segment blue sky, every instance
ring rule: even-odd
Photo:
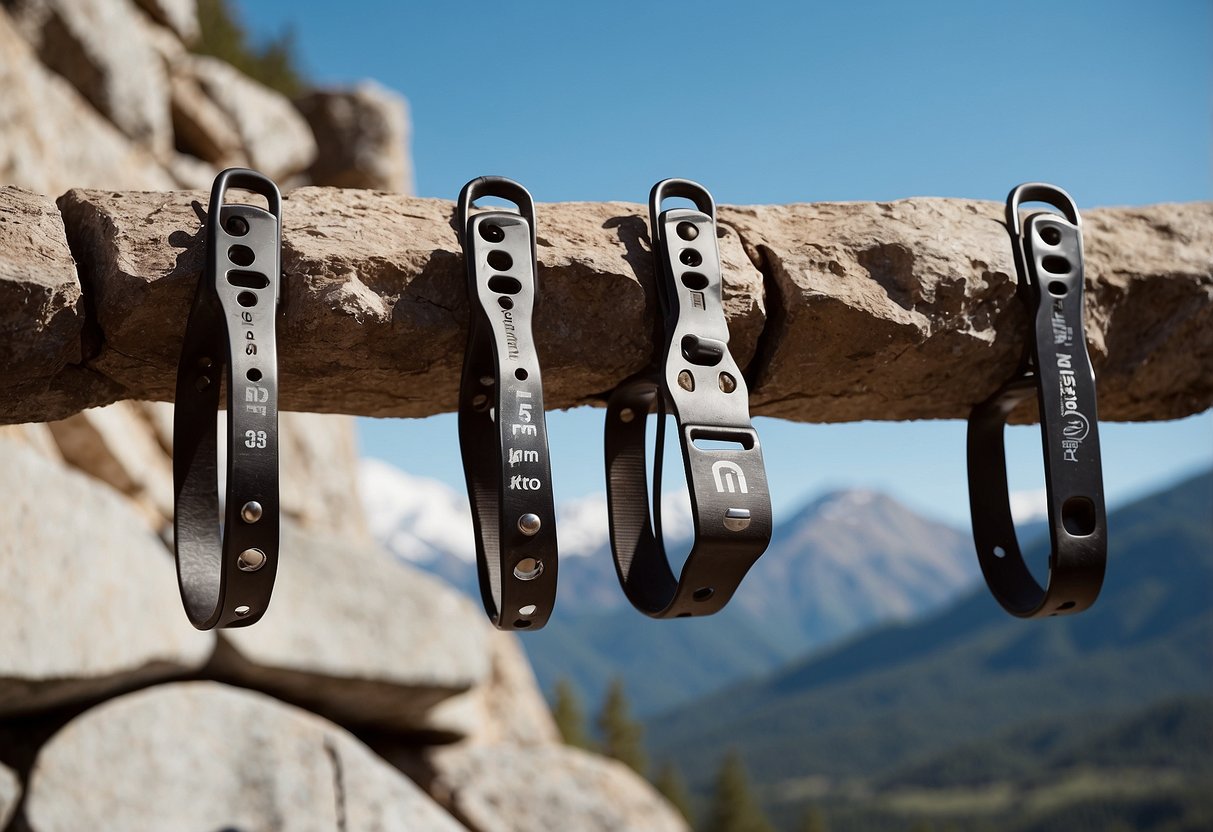
[[[238,3],[246,23],[262,37],[293,28],[307,72],[321,85],[373,78],[410,98],[418,194],[450,199],[476,174],[499,173],[522,181],[538,200],[644,200],[653,182],[673,175],[701,180],[722,204],[891,199],[925,195],[1002,200],[1012,185],[1025,180],[1050,180],[1072,192],[1081,207],[1213,199],[1213,4],[1199,0],[1157,2],[1041,2],[667,3],[469,2],[453,4],[258,0]],[[967,527],[963,422],[804,425],[759,419],[776,510],[788,510],[829,487],[879,487],[923,511]],[[1213,413],[1177,422],[1102,426],[1106,493],[1116,503],[1213,462]],[[454,416],[420,420],[360,420],[363,452],[462,488]],[[601,410],[549,413],[558,500],[601,490]],[[1037,430],[1013,429],[1008,454],[1014,490],[1034,490],[1043,483]]]

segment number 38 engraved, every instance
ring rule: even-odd
[[[266,431],[247,430],[245,433],[245,447],[252,448],[263,449],[267,447],[267,435]]]

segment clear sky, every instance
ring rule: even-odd
[[[416,3],[257,0],[238,4],[248,26],[264,37],[292,27],[307,71],[319,84],[339,84],[370,77],[405,94],[412,108],[418,194],[453,199],[467,179],[489,172],[523,181],[537,200],[645,200],[653,182],[672,175],[700,180],[723,203],[893,199],[925,195],[1002,200],[1012,185],[1025,180],[1053,181],[1073,193],[1081,207],[1213,199],[1213,5],[1205,0],[1143,2],[806,2]],[[967,526],[963,422],[814,425],[760,420],[776,510],[791,508],[829,487],[875,486],[926,512]],[[1177,422],[1102,427],[1108,500],[1115,503],[1213,462],[1213,413]],[[463,489],[453,415],[424,420],[360,420],[363,451]],[[601,411],[549,413],[558,500],[601,490]],[[1035,490],[1042,485],[1038,431],[1017,428],[1008,447],[1013,489]]]

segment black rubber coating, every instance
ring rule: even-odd
[[[280,285],[281,197],[273,180],[246,168],[221,171],[214,183],[207,218],[206,263],[195,293],[178,368],[174,421],[175,549],[179,586],[188,618],[197,629],[244,626],[257,622],[267,610],[275,578],[279,552],[278,392],[275,320]],[[228,439],[225,510],[221,530],[217,475],[217,412],[223,385],[227,385]],[[266,197],[269,211],[250,205],[224,203],[228,188],[240,188]]]
[[[468,272],[470,325],[459,399],[459,438],[464,470],[472,509],[481,593],[486,612],[497,629],[534,630],[545,626],[554,606],[558,571],[557,539],[540,367],[531,328],[537,296],[535,211],[531,196],[522,185],[502,177],[480,177],[466,184],[460,193],[457,221]],[[490,196],[512,201],[520,212],[489,210],[472,213],[475,199]]]
[[[1027,618],[1077,613],[1089,607],[1097,598],[1105,573],[1107,538],[1099,440],[1095,380],[1085,342],[1083,315],[1084,272],[1081,220],[1074,202],[1065,191],[1045,183],[1020,184],[1008,197],[1006,217],[1018,274],[1018,293],[1027,310],[1030,326],[1020,367],[999,391],[973,409],[968,422],[967,457],[971,516],[977,555],[987,583],[998,602],[1011,614]],[[1041,587],[1024,563],[1010,510],[1003,428],[1010,412],[1035,392],[1041,425],[1051,544],[1047,587]],[[1020,205],[1027,202],[1047,202],[1062,213],[1040,212],[1021,218]]]
[[[729,334],[721,299],[722,274],[717,243],[715,204],[710,194],[695,182],[671,179],[656,184],[650,195],[650,220],[664,335],[658,365],[622,383],[609,399],[605,432],[605,455],[612,550],[620,582],[631,604],[653,618],[672,618],[712,614],[725,606],[748,571],[769,544],[773,524],[761,447],[750,420],[747,385],[727,346]],[[695,540],[679,578],[674,577],[661,536],[662,449],[667,411],[675,416],[692,506]],[[645,439],[647,416],[655,407],[658,413],[651,513]],[[663,201],[671,196],[690,199],[698,210],[672,209],[659,213]],[[731,449],[709,449],[697,446],[697,440],[730,442]]]

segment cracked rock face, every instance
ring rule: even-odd
[[[284,523],[279,568],[270,609],[256,627],[225,630],[210,670],[220,678],[263,690],[346,724],[377,725],[405,731],[427,727],[427,711],[446,698],[469,689],[487,679],[490,668],[486,621],[468,599],[433,578],[398,562],[368,543],[298,530]]]
[[[345,731],[317,717],[259,694],[212,683],[190,683],[159,686],[105,703],[72,720],[41,749],[32,770],[24,813],[32,832],[68,832],[95,827],[100,818],[110,829],[181,830],[291,830],[295,832],[330,832],[334,830],[425,830],[429,832],[457,832],[464,829],[417,787]]]
[[[369,80],[347,90],[320,90],[309,93],[293,102],[309,123],[320,151],[308,172],[313,184],[347,188],[363,188],[407,194],[413,193],[413,175],[409,151],[410,124],[407,103],[403,97]]]

